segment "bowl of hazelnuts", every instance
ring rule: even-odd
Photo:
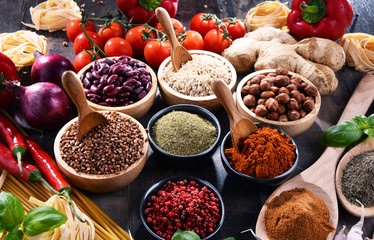
[[[321,105],[321,97],[317,88],[306,78],[296,73],[290,72],[286,69],[280,67],[276,69],[267,69],[254,72],[244,77],[238,85],[236,99],[237,106],[240,112],[255,122],[260,122],[270,124],[283,130],[293,137],[299,135],[312,126],[319,112]]]

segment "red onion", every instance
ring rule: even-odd
[[[13,83],[8,82],[6,85],[16,96],[20,102],[21,112],[25,121],[32,127],[41,130],[55,129],[68,121],[69,117],[69,109],[70,101],[63,89],[55,84],[48,82],[42,82],[33,84],[29,86],[18,86]]]
[[[34,54],[35,61],[32,66],[30,75],[31,79],[34,83],[39,82],[50,82],[62,86],[61,81],[61,77],[64,72],[68,70],[76,71],[73,65],[68,59],[61,55],[57,54],[50,54],[44,55],[37,51]]]

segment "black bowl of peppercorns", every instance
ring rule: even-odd
[[[157,239],[162,240],[170,240],[173,235],[177,230],[193,231],[203,240],[210,238],[218,232],[223,223],[225,212],[223,200],[217,189],[207,181],[191,176],[175,176],[167,178],[156,183],[147,190],[142,199],[140,205],[140,215],[142,223],[150,234]]]

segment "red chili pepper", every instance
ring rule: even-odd
[[[2,75],[4,75],[7,80],[10,81],[19,81],[19,77],[18,77],[15,65],[11,59],[4,54],[0,52],[0,108],[2,108],[8,105],[12,100],[14,98],[14,94],[12,93],[7,89],[5,87],[3,83],[4,80]]]
[[[41,180],[41,174],[39,170],[34,166],[23,162],[22,165],[23,175],[21,175],[18,166],[17,161],[10,151],[10,149],[0,142],[0,167],[12,174],[23,179],[27,181],[34,182],[42,181]]]
[[[177,11],[178,4],[178,0],[116,0],[117,5],[120,10],[125,14],[129,21],[131,20],[132,23],[145,23],[150,20],[149,24],[154,27],[158,22],[157,18],[155,15],[155,9],[158,7],[163,7],[169,14],[171,18],[175,16]]]
[[[353,10],[352,6],[348,0],[293,0],[291,7],[291,11],[288,16],[287,21],[287,26],[293,35],[300,39],[311,37],[316,37],[327,38],[332,40],[336,40],[343,36],[351,22],[353,17]]]
[[[22,162],[21,160],[26,151],[26,145],[21,134],[18,131],[7,119],[1,116],[0,117],[0,135],[4,138],[7,143],[13,154],[17,159],[18,161],[19,171],[21,176],[23,175]]]

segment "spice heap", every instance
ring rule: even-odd
[[[157,146],[169,153],[176,155],[190,156],[201,153],[208,149],[213,145],[217,138],[217,130],[211,122],[198,115],[183,111],[172,111],[157,120],[152,129],[152,137]]]
[[[246,138],[240,140],[239,146],[240,152],[239,152],[233,147],[225,149],[225,155],[232,167],[236,170],[247,175],[258,178],[271,178],[282,174],[288,170],[293,166],[296,156],[295,151],[296,147],[292,142],[290,137],[283,133],[277,130],[267,126],[260,126],[257,132],[251,134]]]
[[[109,120],[109,125],[100,125],[89,132],[79,141],[77,136],[79,123],[75,122],[69,126],[61,137],[60,144],[61,157],[66,163],[76,171],[91,174],[105,174],[118,173],[124,170],[141,158],[144,154],[143,149],[144,139],[138,124],[134,122],[129,118],[121,115],[115,112],[106,112],[102,114]]]
[[[296,188],[291,190],[285,191],[270,201],[267,205],[267,209],[265,213],[265,222],[266,232],[270,240],[277,240],[281,239],[294,240],[326,240],[329,233],[335,231],[329,220],[330,217],[329,210],[324,201],[309,190],[304,188]]]
[[[203,186],[192,180],[190,181],[186,180],[174,182],[169,181],[165,183],[156,195],[150,197],[150,201],[146,205],[147,207],[144,212],[148,223],[157,234],[165,239],[170,240],[173,234],[179,229],[193,231],[200,236],[201,239],[213,232],[220,220],[220,209],[219,200],[212,191],[205,186]]]
[[[374,151],[370,151],[354,156],[348,163],[346,167],[343,171],[342,180],[342,190],[343,194],[347,199],[351,203],[360,206],[356,199],[360,201],[365,207],[369,207],[374,206],[374,167]]]

